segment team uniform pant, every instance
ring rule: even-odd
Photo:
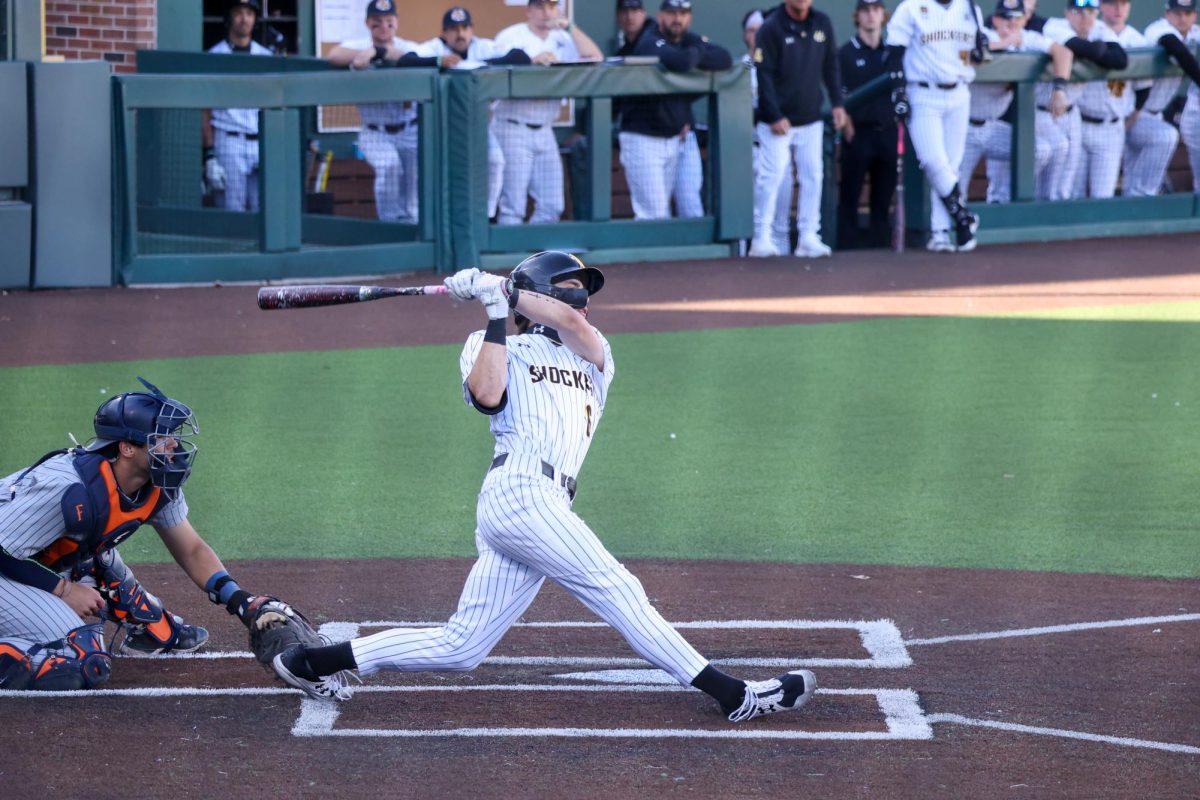
[[[493,119],[491,128],[502,151],[505,162],[502,187],[500,193],[497,223],[507,225],[518,225],[525,221],[528,198],[533,197],[534,207],[529,223],[533,224],[558,222],[565,208],[563,167],[552,126],[548,124],[533,128],[520,121],[504,118]]]
[[[840,248],[863,246],[874,247],[885,246],[890,238],[889,209],[896,187],[897,129],[893,124],[876,128],[856,127],[855,135],[849,142],[843,141],[841,149],[841,181],[839,203],[838,235]],[[858,211],[864,180],[869,179],[870,184],[869,199],[870,223],[864,240],[858,228]]]
[[[970,93],[966,83],[959,83],[955,89],[946,90],[909,83],[908,90],[911,106],[909,133],[916,155],[931,186],[931,229],[935,231],[947,231],[955,227],[941,199],[950,194],[958,182],[969,122],[969,109]]]
[[[1037,121],[1042,126],[1039,130],[1039,138],[1044,135],[1051,149],[1052,156],[1046,167],[1037,173],[1035,184],[1035,196],[1041,200],[1068,200],[1080,165],[1082,148],[1082,126],[1078,109],[1074,108],[1057,118],[1042,110],[1037,111]]]
[[[651,605],[639,580],[613,557],[583,521],[571,511],[567,490],[542,474],[538,458],[511,453],[505,465],[490,472],[478,497],[476,543],[479,555],[467,578],[456,612],[444,626],[428,628],[397,628],[353,640],[351,647],[360,672],[365,676],[381,670],[418,671],[464,671],[476,668],[533,601],[548,576],[598,616],[618,631],[638,654],[687,686],[708,663]]]
[[[1152,196],[1157,194],[1163,184],[1167,168],[1180,139],[1180,132],[1162,119],[1161,114],[1142,110],[1126,130],[1124,172],[1122,191],[1123,196]]]
[[[990,120],[980,127],[972,123],[968,132],[964,156],[960,171],[960,183],[965,189],[980,158],[985,158],[988,183],[986,199],[987,203],[1006,203],[1011,201],[1011,173],[1012,125],[1002,120]],[[1040,134],[1040,117],[1036,124],[1034,163],[1035,175],[1046,168],[1056,153],[1049,139]],[[1055,141],[1058,147],[1057,156],[1066,155],[1066,138],[1058,137]]]
[[[488,218],[494,218],[497,214],[505,167],[505,159],[504,154],[493,131],[489,127],[488,138]]]
[[[246,138],[243,134],[213,128],[214,155],[225,173],[225,187],[220,205],[227,210],[256,212],[259,208],[259,141]]]
[[[800,192],[797,207],[797,228],[801,236],[817,233],[820,227],[820,212],[823,182],[823,163],[822,152],[824,125],[822,120],[805,125],[792,127],[786,135],[775,135],[766,123],[757,123],[756,132],[759,143],[754,198],[755,237],[778,242],[788,241],[794,169]]]
[[[680,218],[697,218],[705,215],[701,196],[703,181],[703,166],[697,139],[695,132],[689,130],[682,140],[672,193],[676,210],[676,216]]]
[[[1070,194],[1070,198],[1109,198],[1114,196],[1121,166],[1121,161],[1125,146],[1125,127],[1123,118],[1114,120],[1096,123],[1081,120],[1081,151]]]
[[[1192,172],[1193,190],[1196,194],[1200,194],[1200,108],[1199,99],[1195,92],[1190,92],[1186,104],[1180,118],[1180,130],[1181,138],[1187,149]]]
[[[670,199],[676,183],[683,142],[679,136],[662,137],[622,131],[619,135],[620,159],[630,191],[635,220],[670,218]]]
[[[359,136],[359,148],[375,173],[374,186],[377,215],[379,219],[414,224],[419,220],[418,181],[418,127],[411,122],[405,129],[394,133],[364,127]]]

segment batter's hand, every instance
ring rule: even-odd
[[[904,88],[895,88],[891,94],[891,100],[895,117],[902,120],[909,116],[911,109],[907,95]]]
[[[474,293],[477,298],[484,306],[489,319],[503,319],[507,317],[509,312],[509,279],[485,273],[480,273],[475,277],[474,288]]]
[[[477,268],[468,268],[456,272],[453,276],[446,278],[443,282],[448,291],[455,299],[465,302],[476,299],[476,295],[473,288],[476,278],[482,274]]]

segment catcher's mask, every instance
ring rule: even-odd
[[[198,447],[191,439],[199,433],[198,423],[189,407],[166,396],[155,386],[139,376],[139,380],[150,392],[127,392],[112,398],[101,405],[94,417],[95,439],[84,446],[87,451],[101,451],[125,440],[148,448],[151,483],[173,499],[190,474]]]
[[[605,282],[603,273],[596,268],[585,265],[577,256],[561,251],[544,251],[528,257],[513,270],[510,277],[514,288],[551,296],[577,309],[587,308],[589,296],[599,293]],[[561,288],[553,284],[573,277],[581,281],[583,288]],[[524,318],[518,314],[514,316],[519,323]]]

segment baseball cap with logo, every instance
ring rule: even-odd
[[[639,10],[644,9],[644,5],[643,0],[617,0],[617,10]]]
[[[1024,17],[1025,13],[1023,0],[998,0],[992,16],[1010,19]]]
[[[692,7],[690,0],[662,0],[659,10],[691,11]]]
[[[1166,5],[1166,10],[1189,11],[1197,11],[1197,4],[1196,0],[1167,0]]]
[[[366,9],[366,17],[394,15],[397,15],[396,4],[393,0],[371,0]]]
[[[455,6],[446,11],[442,20],[442,29],[445,30],[456,27],[468,27],[474,25],[469,10],[460,6]]]

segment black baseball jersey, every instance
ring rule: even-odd
[[[844,95],[846,95],[888,71],[886,64],[887,48],[882,42],[875,48],[868,47],[855,35],[837,51]],[[888,92],[884,91],[864,105],[860,105],[850,114],[855,125],[861,127],[876,126],[880,127],[892,124],[894,115]]]
[[[651,22],[644,27],[631,51],[633,55],[657,56],[663,67],[670,71],[683,72],[698,69],[714,71],[728,69],[732,64],[732,58],[728,50],[688,31],[679,43],[673,43]],[[622,131],[666,138],[679,135],[685,127],[695,125],[691,108],[695,95],[671,95],[665,96],[637,97],[623,100],[621,104],[622,121],[621,126]]]
[[[760,99],[755,120],[771,124],[784,117],[793,125],[804,125],[820,120],[823,102],[821,88],[823,84],[833,107],[842,106],[844,98],[832,23],[827,15],[812,8],[803,23],[792,19],[781,4],[768,14],[756,37],[755,59]]]

